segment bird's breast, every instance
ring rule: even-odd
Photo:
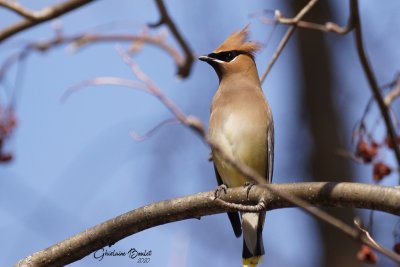
[[[266,147],[267,135],[266,137],[267,118],[266,109],[262,107],[254,107],[242,110],[232,107],[233,108],[226,107],[222,110],[215,109],[211,115],[209,133],[211,138],[219,144],[223,150],[236,160],[245,164],[263,176],[266,174],[267,154]],[[228,164],[224,160],[220,155],[213,153],[214,160],[218,171],[224,183],[229,187],[242,186],[248,179],[242,175],[235,169]]]

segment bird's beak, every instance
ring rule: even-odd
[[[204,61],[208,63],[215,61],[214,60],[214,59],[205,55],[201,56],[198,58],[198,59],[202,61]]]

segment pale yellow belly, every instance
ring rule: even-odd
[[[245,120],[238,117],[230,116],[224,123],[222,127],[215,128],[213,132],[210,133],[212,138],[223,148],[225,152],[240,162],[245,164],[264,177],[266,176],[267,155],[266,146],[266,133],[265,128],[260,125],[255,125],[250,123],[249,120]],[[214,162],[224,184],[231,187],[243,186],[246,182],[251,180],[245,177],[233,167],[226,163],[222,157],[215,153],[213,153]]]

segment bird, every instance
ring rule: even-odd
[[[255,61],[255,53],[260,50],[260,43],[248,41],[249,27],[247,26],[242,29],[231,34],[221,45],[208,55],[200,56],[199,60],[203,61],[212,66],[219,78],[219,84],[212,101],[208,132],[208,136],[222,148],[224,152],[235,160],[245,164],[264,178],[262,184],[267,184],[272,182],[274,154],[274,124],[271,110],[262,89]],[[265,211],[260,213],[236,212],[227,212],[236,237],[240,237],[243,231],[243,248],[242,253],[243,267],[256,267],[265,253],[263,243],[262,234],[265,218]],[[213,148],[211,155],[218,184],[228,187],[235,187],[244,186],[255,182],[245,176],[232,166]]]

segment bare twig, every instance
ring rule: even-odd
[[[179,121],[204,137],[205,135],[205,131],[203,126],[201,122],[195,117],[187,116],[167,97],[163,94],[159,87],[155,85],[151,79],[147,77],[147,75],[141,70],[137,64],[135,64],[128,54],[118,47],[117,50],[126,64],[129,65],[133,73],[146,87],[148,92],[160,100],[162,104],[166,106],[174,115]]]
[[[292,35],[296,29],[297,25],[296,24],[301,20],[303,16],[307,14],[310,10],[316,3],[319,0],[310,0],[302,10],[293,18],[285,18],[285,20],[290,22],[294,24],[293,25],[289,27],[287,31],[279,44],[277,49],[274,54],[270,62],[263,73],[262,73],[260,81],[263,83],[266,77],[270,71],[284,48]],[[281,16],[279,10],[275,13],[277,18],[281,17],[281,19],[283,19]]]
[[[43,22],[47,21],[60,16],[83,6],[94,1],[95,0],[70,0],[51,6],[46,7],[40,11],[33,12],[26,9],[12,1],[1,0],[0,5],[12,10],[27,18],[20,21],[0,31],[0,43],[6,39],[24,30],[32,27]]]
[[[148,92],[146,88],[143,84],[139,82],[121,78],[115,77],[103,76],[105,77],[98,77],[91,79],[82,81],[79,83],[69,88],[62,95],[60,100],[63,102],[67,100],[72,94],[87,87],[94,85],[114,85],[127,87],[136,89],[144,92]]]
[[[352,25],[348,24],[343,27],[339,26],[338,24],[331,22],[326,22],[325,24],[321,24],[305,21],[299,21],[296,25],[300,28],[315,30],[325,32],[332,32],[340,35],[344,35],[348,33],[352,30]],[[287,23],[282,23],[285,24]]]
[[[282,21],[285,23],[295,24],[299,22],[311,9],[316,3],[319,0],[310,0],[303,8],[303,9],[298,12],[295,17],[291,18],[286,18],[281,15],[279,10],[276,11],[276,16],[278,19],[278,21]]]
[[[134,35],[130,34],[111,34],[107,35],[103,34],[85,34],[73,40],[73,44],[77,49],[84,45],[97,42],[116,42],[120,41],[133,42],[137,42],[146,43],[157,47],[163,50],[174,59],[175,63],[178,67],[183,64],[184,60],[181,54],[173,47],[169,44],[163,39],[156,36],[152,36],[148,34],[143,33],[143,34]]]
[[[236,210],[224,207],[218,202],[214,200],[214,191],[193,195],[151,204],[134,210],[97,225],[48,248],[33,254],[18,262],[15,266],[63,266],[78,260],[105,246],[113,244],[126,237],[152,227],[172,222]],[[276,192],[285,192],[291,196],[307,200],[308,205],[314,205],[330,207],[348,207],[372,209],[388,212],[400,216],[400,209],[398,203],[400,196],[400,190],[395,188],[359,183],[340,183],[316,182],[314,183],[272,184],[268,185]],[[243,188],[229,188],[226,194],[222,194],[221,198],[223,201],[245,205],[253,205],[259,203],[260,199],[264,200],[267,210],[277,209],[295,206],[292,202],[284,199],[278,194],[273,193],[269,190],[256,185],[252,187],[249,193]],[[359,229],[354,228],[354,235],[364,242],[372,243],[360,235]],[[399,261],[399,256],[391,252],[393,259]]]
[[[386,126],[388,135],[391,140],[393,144],[397,144],[396,140],[397,140],[395,129],[392,122],[389,111],[388,107],[385,103],[384,99],[381,93],[374,73],[367,57],[364,47],[362,37],[362,31],[361,24],[358,7],[358,0],[350,0],[350,5],[354,19],[354,23],[355,39],[357,50],[360,60],[361,64],[370,86],[372,92],[377,103]],[[400,167],[400,150],[398,145],[394,145],[392,148],[396,158],[398,167]]]
[[[154,135],[156,131],[157,131],[162,127],[166,125],[172,124],[176,124],[181,123],[175,118],[172,118],[165,120],[158,124],[146,133],[143,135],[141,135],[136,132],[132,130],[130,132],[131,137],[135,140],[140,142],[146,140]]]
[[[178,75],[183,78],[187,77],[190,73],[192,65],[194,61],[194,57],[191,49],[188,44],[184,39],[182,35],[177,28],[175,24],[169,14],[164,4],[163,0],[156,0],[156,4],[159,10],[160,14],[160,18],[157,23],[149,24],[150,27],[156,27],[160,26],[164,24],[168,27],[175,38],[181,47],[184,52],[185,56],[184,63],[180,65],[178,71]]]
[[[337,24],[333,22],[327,22],[324,24],[320,24],[312,22],[290,19],[284,17],[280,15],[276,17],[276,21],[279,23],[289,25],[296,25],[297,27],[325,32],[332,32],[340,35],[344,35],[350,32],[354,27],[354,10],[350,8],[350,13],[349,17],[348,22],[344,27],[342,27]]]
[[[270,71],[277,60],[279,56],[283,50],[290,38],[294,32],[296,28],[296,26],[290,26],[281,40],[271,60],[266,68],[262,74],[260,80],[262,84],[266,78],[266,77]]]

